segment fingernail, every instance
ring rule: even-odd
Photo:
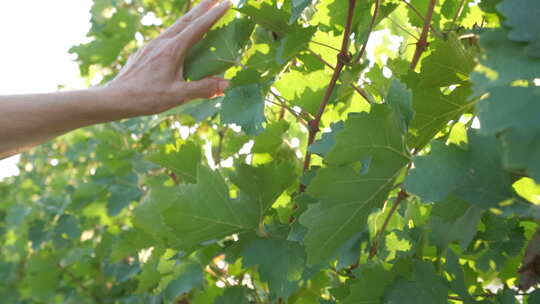
[[[218,87],[221,92],[223,92],[228,86],[229,88],[229,81],[227,80],[219,80]]]

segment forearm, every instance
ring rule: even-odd
[[[65,133],[78,128],[94,124],[115,120],[122,118],[112,107],[119,102],[114,99],[114,95],[102,88],[96,88],[87,90],[42,94],[22,95],[0,96],[0,159],[23,151],[33,146],[40,144]]]
[[[187,82],[183,77],[183,61],[189,50],[228,10],[230,3],[226,0],[216,6],[217,0],[202,0],[199,4],[159,36],[137,52],[106,87],[79,91],[29,95],[0,96],[0,159],[7,157],[80,127],[137,116],[156,114],[177,106],[196,98],[209,98],[222,95],[229,82],[219,77],[209,77],[201,80]]]

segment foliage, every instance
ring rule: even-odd
[[[539,2],[530,0],[434,1],[369,0],[246,0],[241,7],[230,12],[187,58],[185,77],[195,80],[217,72],[233,81],[223,98],[195,101],[165,113],[79,129],[22,155],[20,175],[0,182],[0,294],[2,303],[322,303],[538,303],[539,224],[540,210],[540,113]],[[93,0],[90,42],[73,47],[83,76],[108,82],[133,52],[196,4],[188,0]],[[157,18],[157,23],[147,23],[148,15]]]

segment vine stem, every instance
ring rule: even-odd
[[[367,47],[368,42],[374,27],[376,20],[378,17],[380,5],[380,0],[376,0],[375,3],[375,7],[372,18],[370,22],[370,23],[367,35],[360,51],[356,60],[356,63],[359,63],[365,52]]]
[[[391,218],[396,211],[402,201],[408,197],[409,195],[406,191],[402,189],[398,194],[394,204],[388,214],[380,230],[378,231],[374,241],[370,248],[369,259],[372,259],[376,254],[378,250],[378,244],[387,227],[389,223]]]
[[[371,95],[361,88],[357,86],[354,83],[350,83],[350,86],[366,100],[369,104],[373,104],[376,103],[374,99]],[[335,67],[326,61],[322,56],[318,54],[314,51],[310,49],[307,50],[316,58],[330,68],[330,69],[335,70]]]
[[[423,26],[422,32],[418,41],[416,44],[416,49],[411,62],[410,67],[413,71],[415,69],[423,52],[424,52],[428,45],[427,40],[431,24],[434,9],[436,4],[436,0],[430,0]]]
[[[309,122],[308,135],[308,141],[303,168],[304,172],[308,170],[311,162],[311,154],[309,151],[309,147],[314,141],[316,136],[320,129],[319,129],[321,118],[332,94],[342,70],[346,63],[350,61],[348,50],[353,17],[356,4],[356,0],[349,0],[347,19],[343,35],[342,43],[340,51],[337,56],[337,63],[333,74],[329,84],[328,85],[323,99],[320,105],[317,113],[314,119]],[[300,185],[300,192],[305,192],[305,185]]]

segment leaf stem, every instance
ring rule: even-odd
[[[309,147],[314,141],[316,136],[319,131],[320,123],[321,118],[333,92],[341,72],[346,63],[350,61],[348,50],[353,17],[356,4],[356,0],[349,0],[348,13],[340,51],[337,56],[337,63],[333,74],[317,113],[314,119],[309,124],[308,142],[303,167],[304,172],[309,169],[311,160],[311,154],[309,151]],[[300,187],[300,192],[305,192],[305,185],[302,184]]]
[[[415,69],[423,52],[424,52],[428,45],[427,40],[435,6],[436,4],[436,0],[430,0],[425,19],[424,20],[424,24],[420,38],[416,44],[416,49],[411,62],[410,67],[413,71]]]
[[[381,228],[378,232],[373,243],[370,248],[369,259],[372,259],[377,253],[378,249],[378,245],[381,238],[389,223],[391,218],[396,211],[402,201],[410,195],[406,192],[406,191],[402,189],[398,194],[394,204],[388,214]]]
[[[461,15],[463,11],[466,0],[461,0],[458,8],[456,11],[451,24],[450,29],[454,29],[455,25],[457,21]]]
[[[350,83],[350,86],[359,94],[370,104],[372,104],[376,103],[374,98],[368,93],[363,89],[355,85],[354,83]],[[309,52],[320,61],[330,68],[331,69],[335,71],[335,67],[333,66],[325,60],[318,54],[312,50],[308,49]]]
[[[367,47],[368,42],[374,27],[376,20],[378,17],[380,5],[380,0],[376,0],[375,3],[375,8],[373,14],[365,40],[361,48],[355,61],[357,63],[359,63],[362,58],[363,57]]]
[[[317,41],[311,40],[312,43],[323,46],[336,51],[338,52],[341,50],[330,45],[323,43]]]

